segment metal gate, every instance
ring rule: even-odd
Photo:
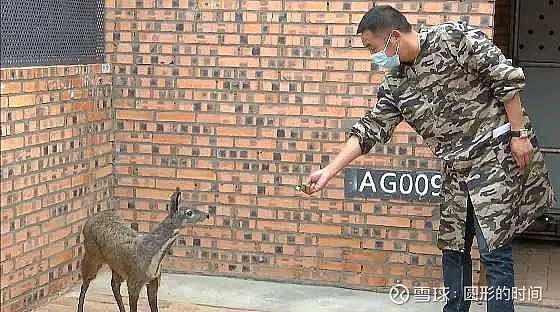
[[[560,197],[560,0],[515,0],[515,5],[513,6],[512,37],[510,41],[513,54],[513,61],[524,69],[526,76],[526,86],[522,98],[524,106],[531,118],[536,130],[540,145],[542,148],[556,194]],[[545,211],[545,214],[535,225],[528,229],[527,234],[560,236],[560,206]]]
[[[0,0],[0,22],[1,26],[0,67],[42,66],[51,65],[100,63],[104,61],[104,0],[75,0],[71,1],[49,0]]]

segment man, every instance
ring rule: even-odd
[[[522,69],[513,67],[498,48],[480,31],[459,23],[446,23],[413,31],[403,14],[389,6],[376,6],[364,15],[358,27],[364,46],[371,51],[373,63],[389,69],[378,90],[378,101],[375,107],[349,129],[349,137],[345,147],[328,166],[311,174],[308,181],[312,193],[321,190],[332,177],[359,155],[368,153],[376,143],[387,143],[398,123],[405,120],[420,134],[433,153],[443,161],[442,202],[440,208],[440,224],[437,245],[442,251],[444,285],[449,293],[443,311],[469,311],[470,300],[465,297],[465,289],[472,284],[471,246],[475,235],[487,273],[488,297],[488,312],[505,312],[514,311],[512,295],[506,292],[514,286],[514,277],[511,240],[514,234],[527,228],[544,209],[553,205],[555,200],[544,163],[530,121],[521,104],[519,93],[524,87],[525,79]]]

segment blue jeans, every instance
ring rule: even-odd
[[[475,234],[476,235],[482,263],[483,263],[486,269],[487,290],[487,312],[514,312],[512,293],[514,285],[514,274],[512,248],[511,243],[489,252],[479,224],[474,213],[474,209],[471,201],[469,197],[467,205],[467,215],[465,237],[465,251],[443,250],[442,264],[443,268],[444,286],[448,292],[447,301],[442,312],[465,312],[469,311],[471,299],[465,297],[465,290],[472,285],[472,271],[471,248]],[[498,293],[493,290],[501,290],[507,289],[509,295],[496,298]]]

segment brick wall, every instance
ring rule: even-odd
[[[21,311],[78,282],[79,263],[81,251],[79,234],[82,222],[88,214],[107,208],[112,188],[112,168],[111,163],[114,149],[110,140],[113,126],[110,110],[111,76],[101,74],[101,65],[1,69],[1,109],[0,116],[1,140],[0,144],[1,158],[1,247],[0,252],[1,278],[0,303],[2,312]]]
[[[440,285],[440,253],[434,245],[438,226],[437,205],[396,201],[345,199],[343,193],[343,175],[338,175],[319,196],[308,197],[294,191],[293,185],[306,179],[308,174],[331,161],[342,146],[345,129],[375,103],[376,88],[383,74],[371,71],[369,54],[355,34],[357,24],[373,1],[329,1],[137,0],[139,1],[109,1],[107,15],[109,60],[114,64],[113,102],[116,112],[116,176],[115,199],[122,215],[142,231],[147,231],[166,215],[165,204],[173,189],[178,186],[185,191],[185,200],[216,215],[203,225],[184,229],[167,262],[167,267],[173,270],[347,286],[361,288],[380,288],[400,282],[410,285],[436,287]],[[492,35],[493,1],[395,1],[390,3],[405,12],[412,24],[434,24],[449,20],[465,20]],[[370,155],[358,158],[352,165],[405,169],[437,169],[440,165],[406,124],[400,124],[390,144],[377,146]]]
[[[169,270],[377,289],[397,283],[435,287],[441,284],[440,254],[434,245],[438,226],[437,204],[343,198],[342,173],[333,180],[325,191],[310,198],[294,191],[292,186],[332,160],[342,146],[345,130],[375,103],[376,87],[384,74],[371,71],[369,55],[354,32],[361,17],[372,5],[373,1],[113,0],[106,1],[107,59],[112,65],[112,75],[101,74],[100,65],[15,69],[2,69],[1,127],[2,177],[1,226],[2,312],[21,310],[77,281],[80,255],[79,231],[85,216],[94,211],[107,209],[112,197],[119,212],[141,231],[147,231],[166,215],[165,205],[173,189],[179,185],[192,205],[216,214],[205,224],[184,230],[166,264]],[[412,24],[434,24],[449,20],[465,20],[493,35],[493,1],[377,1],[391,4],[405,12]],[[377,146],[369,155],[360,157],[351,165],[384,168],[437,170],[439,166],[419,138],[403,122],[389,144]],[[506,0],[499,7],[507,8]]]

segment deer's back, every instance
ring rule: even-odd
[[[83,229],[85,252],[86,256],[92,256],[98,258],[125,277],[127,275],[127,267],[136,260],[136,246],[138,234],[132,229],[119,217],[109,211],[105,211],[92,216],[85,223]]]

